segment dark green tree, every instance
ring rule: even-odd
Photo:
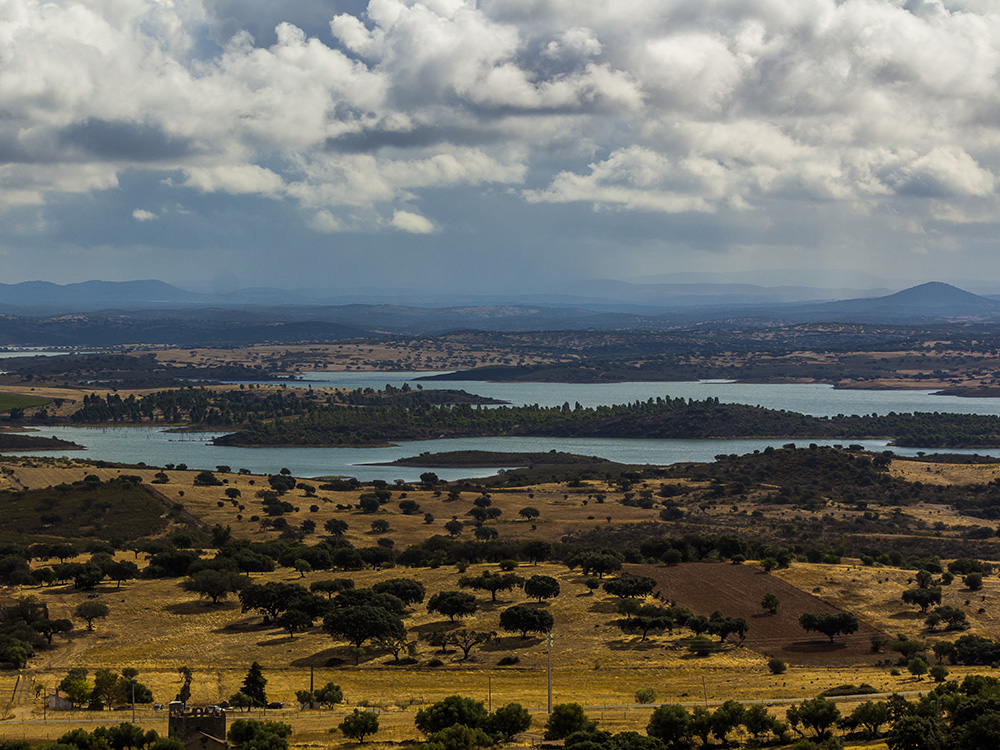
[[[534,598],[539,602],[545,599],[553,598],[559,595],[560,591],[560,585],[557,579],[551,576],[543,575],[535,575],[527,579],[524,583],[524,591],[527,596]]]
[[[401,617],[379,606],[360,605],[334,608],[323,620],[323,630],[330,635],[347,641],[358,649],[368,640],[405,637],[406,629]]]
[[[258,662],[254,661],[245,677],[240,691],[246,695],[253,701],[254,705],[264,706],[267,704],[266,689],[267,680],[264,676],[262,667]]]
[[[834,725],[840,717],[840,710],[834,702],[821,697],[817,697],[789,707],[786,712],[786,716],[791,726],[801,734],[800,725],[812,730],[817,738],[824,737]]]
[[[596,724],[587,717],[582,706],[577,703],[563,703],[554,706],[545,726],[545,739],[563,739],[576,732],[582,732],[589,731],[595,728]]]
[[[500,627],[507,632],[520,632],[522,638],[527,638],[529,633],[537,633],[542,634],[550,632],[554,623],[553,615],[546,610],[520,605],[516,605],[503,611],[500,616]]]
[[[478,610],[478,604],[474,596],[465,592],[455,591],[443,591],[432,596],[429,600],[427,606],[428,611],[439,613],[448,617],[452,622],[457,617],[463,617],[472,615]]]
[[[838,613],[823,613],[819,614],[807,613],[800,616],[799,621],[800,625],[804,630],[820,632],[829,638],[829,642],[833,643],[835,635],[849,635],[855,633],[859,628],[859,623],[856,616],[849,612],[840,612]]]
[[[665,704],[654,710],[647,726],[647,734],[660,740],[669,748],[687,748],[690,735],[690,715],[684,707],[676,704]]]
[[[422,602],[425,596],[425,587],[420,581],[410,578],[393,578],[374,584],[371,589],[377,593],[391,594],[406,604],[414,604]]]
[[[93,630],[93,620],[106,618],[110,611],[107,605],[101,602],[92,600],[88,600],[77,605],[74,611],[77,617],[86,620],[88,632]]]
[[[416,728],[426,735],[430,735],[451,726],[459,724],[472,728],[485,728],[489,715],[483,703],[474,699],[456,695],[452,695],[427,707],[418,710],[414,722]]]
[[[213,604],[217,604],[221,600],[226,599],[230,593],[235,593],[249,583],[247,578],[231,571],[212,569],[202,569],[182,582],[181,586],[186,591],[198,594],[202,597],[211,599]]]
[[[378,732],[379,728],[379,721],[378,716],[374,712],[355,708],[351,714],[345,717],[338,727],[343,734],[348,738],[357,740],[359,743],[363,743],[365,738]]]

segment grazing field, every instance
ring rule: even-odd
[[[178,695],[181,667],[193,669],[192,705],[218,704],[238,691],[251,662],[263,665],[269,698],[287,706],[267,716],[292,722],[296,749],[346,744],[344,737],[327,733],[355,705],[379,709],[384,720],[375,747],[421,739],[412,724],[416,708],[456,693],[499,705],[515,700],[534,710],[537,730],[545,718],[549,650],[542,635],[504,631],[500,614],[514,604],[552,613],[553,701],[579,703],[609,731],[644,730],[651,707],[633,707],[639,688],[654,688],[657,702],[699,703],[757,699],[800,700],[843,685],[868,685],[881,692],[927,691],[934,682],[911,675],[895,651],[871,652],[871,637],[919,639],[930,662],[932,644],[965,635],[1000,638],[1000,578],[987,574],[976,592],[959,578],[941,583],[947,563],[917,556],[889,559],[896,543],[913,550],[942,540],[995,557],[996,536],[980,534],[986,521],[959,513],[947,503],[901,502],[910,498],[898,461],[883,476],[869,472],[863,454],[799,451],[759,457],[759,466],[718,461],[722,481],[702,469],[569,475],[573,467],[554,468],[543,483],[495,487],[434,483],[323,487],[322,479],[292,480],[278,500],[288,505],[272,516],[266,510],[275,477],[239,473],[239,467],[218,467],[209,485],[195,470],[98,466],[77,458],[23,458],[0,460],[7,513],[4,540],[26,545],[40,534],[71,539],[81,553],[67,563],[89,563],[91,545],[108,563],[130,561],[145,569],[154,553],[134,542],[199,549],[200,564],[214,565],[233,553],[212,536],[228,527],[238,548],[272,551],[276,570],[251,573],[250,583],[311,584],[348,577],[359,590],[396,577],[419,581],[426,595],[402,613],[408,643],[397,659],[385,645],[368,640],[360,651],[323,631],[321,616],[292,635],[256,610],[243,611],[235,594],[214,603],[182,588],[183,576],[99,582],[93,589],[75,588],[71,577],[40,585],[30,578],[0,591],[2,600],[27,595],[45,605],[49,619],[70,618],[76,627],[29,660],[11,721],[0,725],[0,735],[42,740],[60,736],[69,725],[113,724],[130,717],[124,713],[79,711],[45,716],[31,695],[54,688],[73,666],[95,671],[133,667],[161,704]],[[598,578],[573,551],[618,555],[625,571],[653,577],[662,596],[699,614],[744,618],[750,626],[744,643],[731,636],[712,653],[698,656],[688,627],[652,632],[645,639],[618,626],[631,607],[603,587],[619,573],[611,569]],[[969,629],[956,632],[926,626],[923,614],[901,600],[921,564],[934,564],[943,604],[967,612]],[[385,562],[296,570],[299,550],[339,550],[347,544],[359,552],[436,550],[415,567]],[[519,587],[490,593],[463,587],[460,579],[501,572],[555,577],[559,595],[540,603]],[[826,497],[798,489],[798,460],[819,456],[865,470],[839,476]],[[802,631],[800,614],[851,611],[861,620],[858,632],[829,644],[825,636]],[[310,685],[341,684],[348,702],[334,711],[298,711],[294,693]],[[430,596],[454,589],[474,594],[478,609],[454,622],[426,607]],[[437,635],[468,629],[496,633],[496,638],[474,648],[467,660],[454,644],[441,646]],[[850,535],[882,546],[875,561],[827,551]],[[110,610],[89,632],[75,609],[93,599]],[[767,573],[750,551],[758,541],[789,564]],[[532,565],[522,544],[549,542],[549,558]],[[145,726],[163,730],[163,713],[140,707],[136,718]],[[11,697],[14,673],[0,671],[0,709]],[[125,507],[104,504],[135,481],[139,478]],[[988,667],[947,666],[953,677],[990,672]],[[778,613],[765,614],[761,601],[767,592],[778,596]],[[665,565],[667,550],[685,550],[685,563]],[[789,665],[785,673],[773,674],[767,661],[774,655]],[[45,520],[27,511],[34,501],[47,502]],[[324,527],[333,520],[348,524],[340,537]],[[36,557],[29,564],[34,572],[57,563]],[[824,481],[824,464],[817,461],[809,480]],[[490,508],[493,516],[476,526],[475,511]],[[361,510],[375,491],[383,493],[381,504]],[[118,550],[108,558],[111,536]],[[664,604],[650,596],[638,603]]]
[[[16,408],[23,409],[43,406],[49,403],[50,399],[42,397],[7,393],[0,393],[0,412],[6,412]]]

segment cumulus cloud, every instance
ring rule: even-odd
[[[913,216],[917,227],[928,216],[994,221],[1000,152],[1000,89],[1000,11],[990,2],[866,0],[707,0],[695,4],[678,0],[310,0],[300,3],[199,0],[40,3],[36,0],[9,0],[0,20],[0,205],[42,205],[54,195],[113,190],[128,169],[157,174],[174,190],[268,198],[300,207],[305,225],[318,232],[398,230],[421,234],[442,228],[405,208],[434,190],[475,185],[519,186],[515,194],[533,205],[580,203],[597,209],[674,215],[732,210],[758,212],[779,226],[795,202],[834,203],[859,215]]]
[[[393,214],[391,225],[401,231],[416,234],[429,234],[435,232],[435,226],[430,220],[418,214],[409,211],[401,210],[396,210]]]
[[[155,220],[159,218],[157,214],[144,209],[134,209],[131,216],[138,222],[146,222]]]

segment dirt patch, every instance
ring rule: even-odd
[[[750,628],[744,645],[760,653],[777,656],[792,664],[825,665],[870,664],[885,657],[871,653],[870,638],[884,633],[862,620],[858,632],[849,636],[838,636],[832,645],[824,635],[804,632],[797,619],[804,613],[836,613],[842,610],[777,578],[766,573],[754,565],[736,565],[720,563],[687,563],[671,567],[646,565],[628,566],[633,572],[655,578],[664,597],[706,616],[717,610],[728,616],[745,618]],[[772,615],[765,612],[760,603],[767,592],[775,593],[779,601],[778,613]]]

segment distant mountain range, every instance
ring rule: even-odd
[[[431,295],[404,290],[355,290],[251,288],[222,293],[210,293],[187,290],[156,280],[113,282],[95,280],[65,285],[36,281],[0,285],[0,310],[21,312],[42,311],[51,314],[61,312],[85,312],[114,309],[131,310],[160,309],[270,307],[339,306],[356,304],[401,305],[426,308],[540,306],[552,308],[579,307],[592,310],[652,314],[678,308],[770,304],[838,300],[889,294],[889,289],[822,288],[805,286],[766,286],[743,283],[635,283],[610,280],[592,280],[577,282],[549,292],[501,295],[446,293]]]
[[[440,298],[420,304],[336,304],[337,296],[310,290],[257,289],[221,295],[187,291],[157,280],[122,282],[92,281],[62,286],[46,282],[0,284],[0,345],[99,346],[139,343],[165,343],[182,345],[333,340],[384,335],[432,335],[465,328],[506,332],[540,330],[663,330],[699,324],[732,325],[781,325],[808,322],[852,322],[882,324],[920,324],[949,321],[991,321],[1000,318],[1000,300],[974,294],[948,284],[931,282],[893,293],[864,295],[860,290],[801,287],[764,287],[747,284],[703,283],[630,284],[623,282],[590,282],[578,285],[573,294],[534,295],[510,299]]]

